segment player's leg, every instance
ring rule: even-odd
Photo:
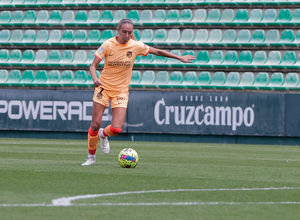
[[[106,109],[106,107],[98,103],[94,102],[93,104],[92,111],[92,120],[91,125],[88,131],[88,147],[89,153],[87,161],[81,165],[92,165],[95,163],[96,159],[95,155],[98,143],[99,137],[99,130],[101,126],[102,117],[105,109]]]

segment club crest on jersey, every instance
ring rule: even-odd
[[[104,50],[105,49],[101,46],[98,50],[99,53],[101,54]]]
[[[127,57],[130,58],[132,57],[132,51],[128,51],[127,53]]]

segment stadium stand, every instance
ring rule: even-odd
[[[194,1],[190,0],[98,0],[0,0],[0,6],[1,10],[0,17],[0,86],[19,86],[88,87],[92,86],[91,76],[87,73],[87,69],[93,59],[94,50],[106,40],[116,35],[115,26],[121,18],[128,18],[132,19],[136,28],[133,33],[137,39],[149,45],[168,50],[174,54],[181,55],[191,54],[196,56],[196,60],[189,64],[183,64],[177,60],[152,55],[137,57],[132,75],[131,88],[148,88],[221,89],[297,90],[299,83],[298,69],[300,55],[299,51],[300,31],[297,27],[300,22],[300,1],[247,0],[243,1],[213,0]]]

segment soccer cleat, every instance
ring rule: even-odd
[[[88,159],[86,160],[87,161],[80,165],[86,166],[90,165],[94,165],[96,161],[96,158],[94,157],[88,157]]]
[[[103,135],[103,128],[101,128],[99,132],[99,137],[100,141],[101,149],[104,154],[108,154],[110,151],[110,145],[108,139],[108,137]]]

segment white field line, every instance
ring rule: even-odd
[[[296,201],[269,202],[185,202],[163,203],[103,203],[92,203],[72,204],[72,201],[83,199],[88,199],[102,197],[120,196],[125,195],[135,194],[158,193],[183,192],[201,192],[224,191],[258,191],[281,190],[296,190],[300,189],[300,187],[282,187],[278,188],[274,187],[268,188],[238,188],[232,189],[228,188],[214,189],[186,189],[164,190],[135,191],[121,192],[116,193],[94,194],[82,195],[70,197],[64,197],[52,200],[52,204],[48,204],[44,203],[40,204],[0,204],[0,207],[40,207],[45,206],[50,207],[57,206],[55,207],[62,206],[159,206],[165,205],[174,206],[197,205],[252,205],[250,204],[257,205],[269,205],[284,204],[288,205],[289,204],[300,205],[300,202]]]

